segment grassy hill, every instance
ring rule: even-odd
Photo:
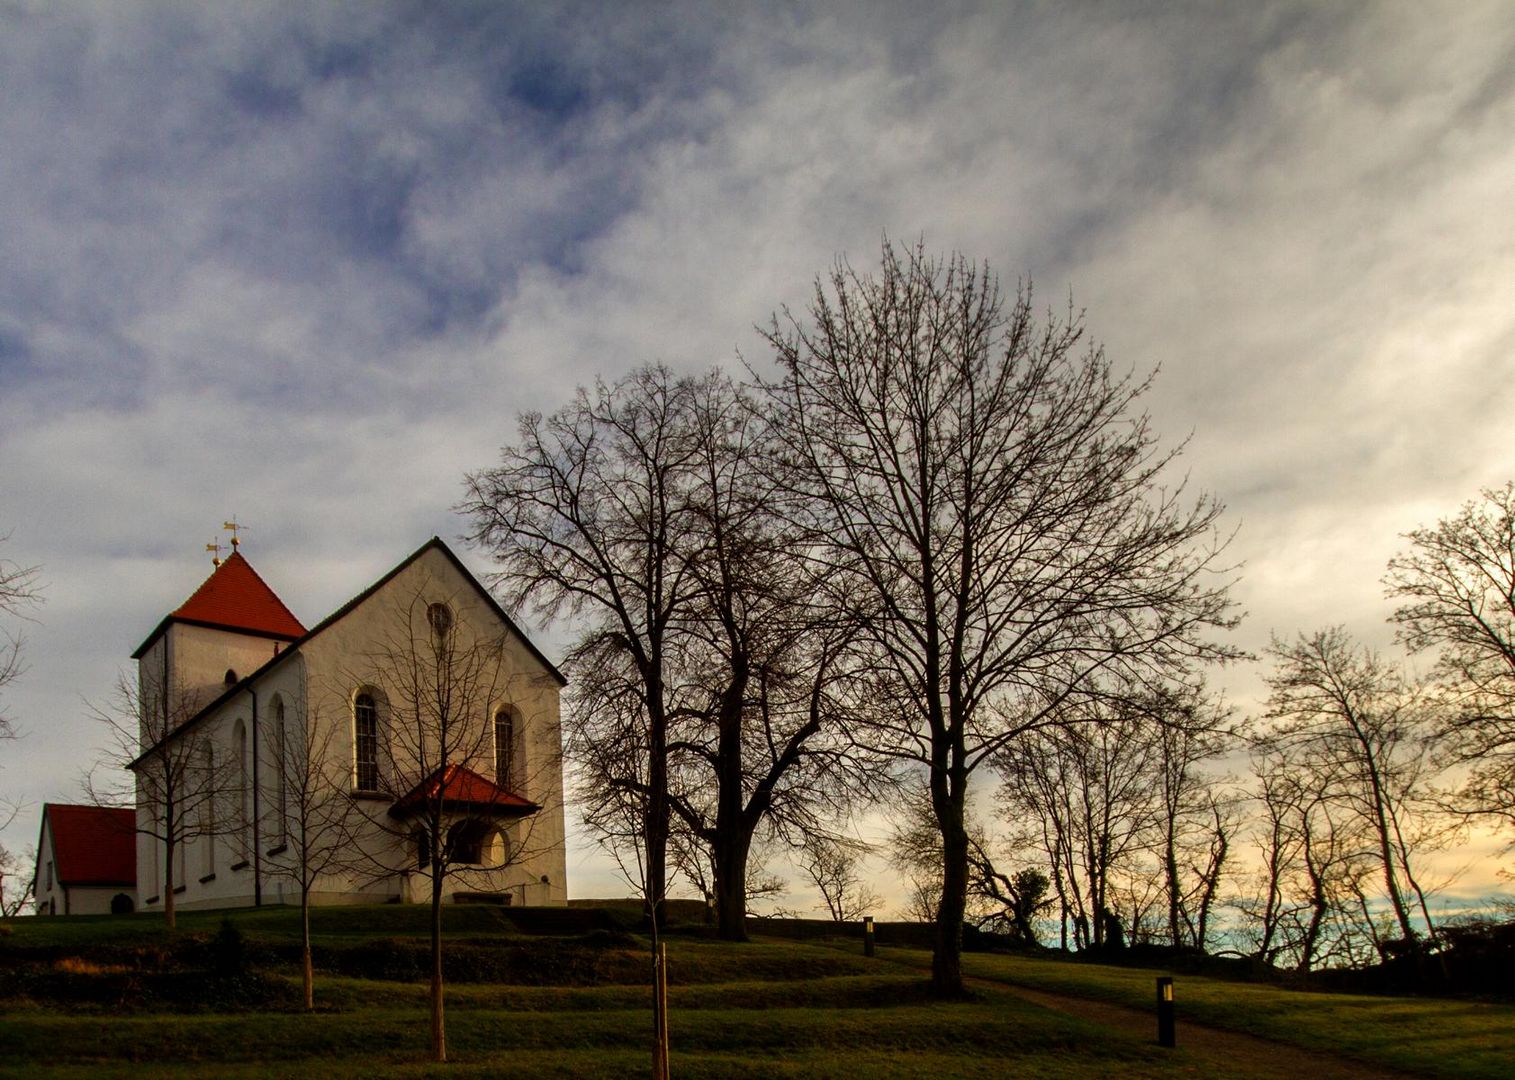
[[[275,908],[232,913],[238,935],[218,935],[222,916],[191,912],[172,935],[153,917],[15,920],[0,937],[0,1077],[272,1077],[647,1076],[651,1022],[647,942],[629,931],[625,912],[534,913],[484,906],[447,908],[449,1040],[454,1061],[443,1067],[426,1065],[425,911],[417,907],[324,908],[315,913],[318,1012],[299,1011],[297,911]],[[759,940],[747,945],[724,945],[693,932],[669,935],[672,1067],[675,1077],[824,1077],[884,1080],[897,1077],[1074,1077],[1268,1076],[1260,1061],[1226,1061],[1155,1047],[1150,1034],[1093,1023],[1030,1003],[1016,989],[1026,986],[1146,1008],[1152,997],[1152,972],[1002,955],[969,955],[976,999],[950,1005],[929,1000],[923,951],[888,947],[866,960],[855,940]],[[1309,994],[1183,976],[1179,994],[1183,1016],[1422,1076],[1502,1079],[1515,1061],[1515,1008],[1501,1005]]]

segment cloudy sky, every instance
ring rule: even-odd
[[[1335,623],[1391,648],[1380,578],[1403,533],[1515,475],[1515,223],[1515,17],[1507,3],[1233,4],[732,5],[129,3],[0,0],[0,535],[0,557],[43,567],[47,601],[26,629],[29,669],[2,703],[27,734],[0,747],[0,795],[27,806],[0,839],[13,848],[34,843],[41,802],[79,797],[78,774],[100,743],[82,701],[103,699],[131,651],[211,570],[204,548],[231,514],[249,525],[243,551],[307,625],[321,618],[433,534],[456,539],[461,475],[491,463],[520,411],[556,408],[578,383],[656,359],[682,371],[766,360],[754,328],[842,255],[867,268],[885,235],[988,260],[1009,284],[1028,278],[1048,305],[1077,304],[1117,364],[1162,371],[1149,407],[1169,442],[1187,438],[1191,480],[1225,500],[1242,562],[1243,646]],[[570,860],[574,893],[603,893],[593,859]],[[1257,695],[1256,667],[1225,677],[1238,703]]]

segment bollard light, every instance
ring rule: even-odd
[[[1170,1048],[1175,1047],[1176,1043],[1174,994],[1174,980],[1170,975],[1156,978],[1158,1022],[1158,1044]]]
[[[864,918],[864,955],[867,957],[874,957],[874,922],[873,917],[869,916]]]

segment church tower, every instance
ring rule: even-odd
[[[159,736],[199,711],[237,681],[263,665],[288,644],[304,636],[306,630],[238,550],[235,544],[232,556],[218,564],[211,575],[183,604],[166,616],[131,656],[139,663],[139,686],[145,728],[151,726]]]

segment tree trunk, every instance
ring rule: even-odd
[[[443,1062],[447,1060],[444,1017],[441,922],[442,880],[441,868],[436,864],[434,855],[431,896],[431,981],[430,985],[431,1047],[432,1061]]]
[[[1180,923],[1180,885],[1176,854],[1176,841],[1173,823],[1170,816],[1165,840],[1164,855],[1164,869],[1168,898],[1168,918],[1171,947],[1176,950],[1180,948],[1182,943]]]
[[[311,948],[309,886],[305,885],[301,892],[302,946],[302,973],[304,1006],[307,1011],[313,1011],[313,968]]]
[[[171,929],[176,928],[176,912],[174,876],[174,860],[176,853],[175,833],[169,829],[165,838],[165,843],[164,898],[164,913],[166,928]]]
[[[727,941],[748,941],[745,927],[746,909],[746,878],[752,834],[739,826],[728,836],[718,835],[715,856],[715,887],[718,936]]]
[[[933,990],[939,997],[962,997],[964,993],[961,959],[962,925],[966,909],[968,878],[967,867],[968,839],[964,823],[965,783],[953,783],[954,777],[938,774],[933,769],[932,794],[943,842],[943,870],[942,893],[936,920],[932,973]]]
[[[742,724],[748,678],[745,660],[739,656],[735,659],[720,705],[716,769],[718,789],[715,837],[713,846],[718,935],[724,941],[746,941],[746,878],[752,833],[758,817],[747,812],[745,804],[742,734]]]
[[[666,889],[666,865],[670,815],[668,788],[667,722],[662,706],[662,683],[660,677],[653,675],[647,679],[647,700],[649,724],[649,786],[644,825],[644,841],[646,849],[646,917],[658,926],[666,925],[666,914],[663,903]]]

